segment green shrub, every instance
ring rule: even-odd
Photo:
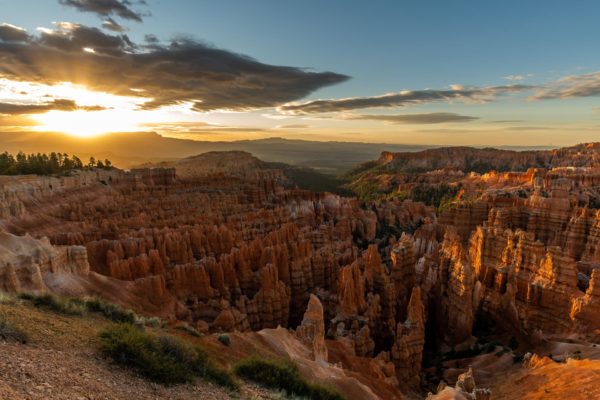
[[[24,344],[29,341],[29,337],[26,332],[15,326],[9,323],[4,317],[0,316],[0,339],[6,341],[12,341],[19,342]]]
[[[117,322],[128,323],[132,324],[136,322],[136,315],[133,311],[124,309],[112,303],[107,302],[99,298],[93,298],[85,300],[85,305],[87,309],[91,312],[99,313],[112,321]]]
[[[136,316],[135,324],[137,324],[145,326],[149,326],[153,328],[158,329],[164,327],[165,323],[163,320],[158,317],[154,317]]]
[[[102,315],[113,322],[122,323],[138,324],[158,328],[163,327],[163,322],[160,318],[154,317],[145,317],[136,315],[132,310],[125,309],[115,304],[111,303],[99,298],[89,298],[85,299],[71,298],[65,298],[49,294],[20,293],[19,298],[24,300],[31,301],[34,306],[47,308],[53,311],[69,315],[82,315],[88,312],[97,313]]]
[[[132,367],[151,380],[167,385],[193,382],[197,376],[234,390],[238,388],[237,384],[229,373],[216,367],[208,358],[207,354],[199,347],[190,345],[178,339],[168,336],[156,337],[137,328],[133,325],[121,323],[110,326],[100,333],[101,347],[104,354],[111,357],[116,362]]]
[[[56,312],[71,315],[83,315],[87,310],[84,302],[78,299],[62,298],[49,294],[41,294],[21,293],[18,298],[31,301],[35,307],[46,308]]]
[[[218,336],[219,343],[220,341],[224,346],[229,346],[231,342],[229,335],[225,334],[222,334]]]
[[[252,357],[241,361],[236,365],[235,371],[238,376],[248,379],[272,389],[284,390],[288,395],[295,396],[306,397],[315,400],[343,400],[343,397],[338,393],[326,387],[308,382],[300,375],[295,365],[290,362],[278,361],[261,359],[256,357]]]

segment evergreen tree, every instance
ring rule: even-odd
[[[101,160],[96,161],[95,157],[90,157],[89,163],[84,166],[81,160],[75,154],[71,157],[65,153],[59,153],[53,152],[49,155],[44,153],[30,154],[26,154],[20,151],[15,157],[8,152],[0,153],[0,175],[16,175],[31,174],[44,175],[63,174],[73,170],[88,168],[99,168],[108,169],[112,168],[112,163],[106,158],[103,163]]]

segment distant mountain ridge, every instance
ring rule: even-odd
[[[152,132],[122,133],[113,133],[91,138],[79,138],[59,133],[39,132],[0,132],[0,150],[16,153],[20,151],[30,153],[59,151],[77,155],[84,160],[92,156],[103,159],[108,157],[117,167],[127,168],[147,162],[172,161],[211,151],[229,151],[233,150],[246,151],[267,162],[280,162],[303,167],[310,167],[324,173],[336,175],[344,173],[361,164],[377,158],[383,151],[400,152],[411,152],[436,147],[429,145],[411,145],[376,143],[346,142],[326,142],[273,138],[227,142],[212,142],[164,137]]]

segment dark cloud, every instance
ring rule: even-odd
[[[534,100],[555,99],[560,99],[586,97],[600,96],[600,71],[597,72],[579,75],[573,75],[564,77],[554,82],[539,88],[530,99]]]
[[[349,77],[331,72],[316,72],[294,67],[268,65],[246,56],[213,47],[188,39],[176,40],[166,45],[156,42],[151,45],[137,46],[124,35],[109,35],[97,29],[75,24],[59,23],[56,30],[42,30],[41,34],[21,42],[0,40],[0,74],[9,79],[50,84],[69,82],[84,85],[89,89],[113,94],[153,98],[142,107],[148,109],[188,102],[195,111],[209,111],[218,109],[245,110],[277,106],[301,99],[320,88],[345,81]],[[95,53],[83,52],[86,47],[94,49]]]
[[[59,0],[60,4],[73,7],[80,11],[94,13],[100,16],[107,17],[115,15],[125,19],[133,20],[138,22],[142,22],[143,13],[133,11],[130,7],[134,2],[127,0]],[[145,4],[145,1],[137,2],[136,3],[141,4]]]
[[[148,44],[154,45],[159,44],[160,41],[159,40],[155,35],[151,34],[146,34],[144,37],[145,42]]]
[[[405,91],[377,96],[340,99],[317,100],[301,103],[296,103],[286,104],[279,107],[279,111],[292,114],[300,114],[334,112],[338,112],[358,109],[375,108],[386,108],[420,104],[442,101],[487,101],[499,95],[508,93],[524,91],[531,88],[531,86],[523,85],[507,85],[481,88],[464,88],[460,87],[449,90],[425,90]]]
[[[122,33],[127,31],[127,28],[119,24],[114,20],[111,18],[106,18],[102,23],[102,27],[108,30],[115,32]]]
[[[31,37],[27,33],[25,29],[6,23],[2,23],[0,26],[0,41],[9,42],[25,42],[29,41]]]
[[[125,51],[131,51],[135,46],[126,35],[122,35],[114,36],[106,34],[96,28],[79,25],[66,22],[55,23],[58,29],[54,30],[44,29],[36,42],[42,46],[55,48],[67,52],[74,52],[78,53],[85,48],[90,48],[97,52],[118,55]]]
[[[382,121],[397,124],[432,124],[454,122],[468,122],[479,119],[478,117],[467,116],[454,113],[442,112],[436,112],[432,113],[413,114],[391,115],[355,115],[347,117],[346,119],[359,120],[369,120]]]
[[[78,106],[75,101],[67,99],[56,99],[51,102],[36,104],[26,104],[4,103],[0,103],[0,115],[17,115],[38,114],[53,110],[64,111],[73,111],[77,110],[96,111],[105,110],[106,108],[99,106]]]

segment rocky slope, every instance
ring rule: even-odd
[[[464,172],[513,171],[524,171],[531,168],[578,167],[600,167],[600,143],[589,143],[566,148],[550,150],[533,150],[525,151],[503,150],[491,148],[452,147],[432,149],[415,152],[401,152],[397,153],[383,152],[375,164],[396,172],[424,172],[447,168]]]
[[[298,188],[318,192],[329,192],[341,194],[348,194],[349,192],[341,187],[345,182],[331,174],[322,173],[312,167],[298,166],[277,162],[266,162],[245,151],[214,151],[172,161],[166,161],[158,163],[145,163],[140,167],[149,168],[176,168],[178,177],[186,179],[211,175],[218,175],[235,176],[241,178],[248,177],[252,179],[259,174],[264,174],[269,170],[278,170],[282,176],[279,183],[289,188]]]
[[[600,213],[595,203],[600,197],[599,144],[591,144],[546,152],[516,153],[492,150],[442,149],[416,156],[384,154],[376,169],[364,171],[358,181],[368,179],[380,195],[366,201],[286,187],[283,170],[268,168],[244,154],[212,154],[192,158],[168,168],[87,172],[60,178],[14,177],[0,180],[1,223],[5,231],[0,239],[8,255],[0,257],[0,282],[4,291],[45,290],[74,295],[95,294],[170,321],[183,321],[206,333],[236,331],[245,337],[266,342],[277,353],[294,359],[305,373],[321,380],[328,376],[351,398],[415,398],[437,390],[437,398],[490,398],[490,393],[474,386],[488,367],[468,371],[464,358],[485,366],[497,359],[496,371],[510,370],[525,352],[542,351],[552,338],[570,338],[595,343],[600,340]],[[484,161],[501,170],[505,164],[513,172],[470,172]],[[408,199],[418,193],[429,205]],[[450,385],[436,388],[442,378]]]

